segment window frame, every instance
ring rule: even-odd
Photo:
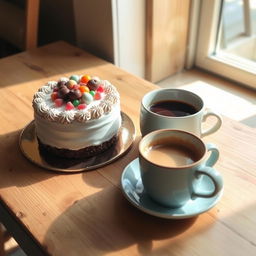
[[[213,55],[216,51],[215,46],[216,48],[215,42],[217,38],[217,32],[221,24],[219,24],[219,17],[221,10],[222,0],[202,0],[201,3],[200,18],[198,34],[198,42],[195,57],[195,66],[196,66],[232,80],[250,87],[256,88],[256,64],[252,61],[246,60],[242,58],[237,57],[222,53],[223,54]]]

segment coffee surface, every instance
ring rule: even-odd
[[[160,101],[155,103],[150,106],[150,111],[151,111],[160,115],[166,116],[177,117],[186,116],[194,114],[197,112],[197,109],[193,106],[187,103],[179,101],[169,100],[165,100],[167,101]]]
[[[148,160],[158,165],[162,165],[168,167],[177,167],[181,166],[188,165],[197,161],[198,160],[198,156],[190,149],[185,146],[181,145],[169,144],[161,144],[159,145],[149,146],[145,152],[145,155]]]

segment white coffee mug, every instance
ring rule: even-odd
[[[180,89],[155,89],[157,90],[151,91],[144,96],[141,103],[140,118],[140,128],[142,136],[144,136],[150,132],[155,130],[164,129],[177,129],[186,131],[194,134],[201,137],[211,134],[215,132],[221,127],[222,121],[221,116],[215,112],[205,107],[205,105],[201,97],[194,93],[186,90]],[[153,104],[165,101],[174,101],[183,103],[191,105],[196,109],[195,113],[184,116],[167,116],[159,114],[154,112],[150,109]],[[210,116],[215,116],[217,120],[211,128],[202,131],[202,123]]]

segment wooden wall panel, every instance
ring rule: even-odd
[[[190,0],[147,0],[146,5],[146,20],[147,24],[146,35],[146,78],[152,82],[156,82],[165,78],[182,70],[184,67],[186,51],[189,17]]]

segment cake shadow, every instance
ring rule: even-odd
[[[22,129],[19,129],[6,134],[0,135],[1,152],[0,157],[1,166],[0,170],[0,174],[2,178],[0,181],[0,188],[10,187],[12,186],[23,187],[40,182],[46,180],[50,179],[56,175],[56,173],[46,171],[43,168],[31,163],[22,153],[19,146],[19,140]]]

